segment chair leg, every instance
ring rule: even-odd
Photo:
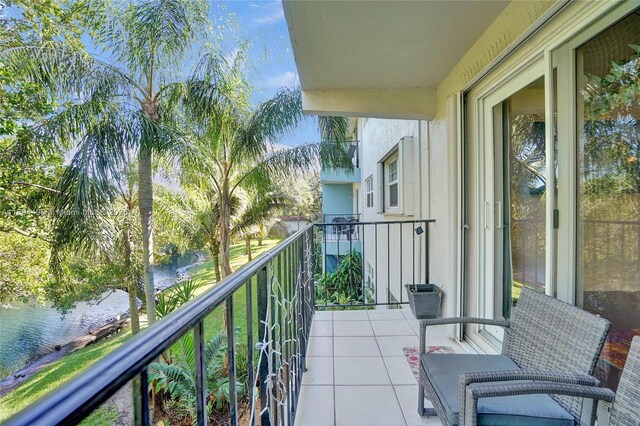
[[[420,383],[418,386],[418,407],[417,411],[419,415],[423,417],[436,416],[436,413],[434,408],[425,408],[424,405],[424,388]]]

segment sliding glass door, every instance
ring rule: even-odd
[[[611,320],[612,326],[598,365],[597,375],[607,386],[615,389],[633,336],[640,334],[640,10],[636,10],[575,49],[576,78],[577,160],[576,195],[576,305]]]

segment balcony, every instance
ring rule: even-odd
[[[307,354],[307,370],[304,374],[296,418],[297,423],[303,425],[441,425],[437,417],[420,417],[416,411],[418,391],[415,378],[405,356],[404,350],[418,347],[418,324],[409,309],[376,309],[372,310],[338,311],[319,311],[314,314]],[[456,352],[463,352],[462,346],[448,338],[445,326],[439,326],[427,331],[427,345],[445,347]],[[425,400],[425,407],[432,407],[429,401]]]
[[[345,150],[347,156],[351,158],[354,169],[338,168],[323,169],[320,176],[323,184],[345,184],[358,183],[361,181],[360,160],[360,141],[347,141],[345,142],[338,142]]]
[[[321,256],[330,224],[310,225],[233,274],[214,288],[153,324],[64,386],[8,421],[7,426],[77,424],[104,404],[129,398],[136,425],[157,424],[160,407],[152,399],[154,363],[170,358],[172,347],[186,337],[193,342],[194,421],[199,425],[224,423],[259,425],[322,424],[355,424],[373,413],[391,421],[385,424],[428,424],[434,419],[421,419],[415,415],[415,387],[403,349],[417,347],[417,323],[402,306],[406,304],[401,283],[428,281],[428,237],[430,220],[400,222],[356,222],[359,249],[336,253],[339,267],[350,254],[358,272],[350,274],[342,289],[327,284],[331,274]],[[211,413],[211,396],[208,392],[207,346],[211,338],[210,319],[215,313],[224,314],[225,353],[228,364],[228,393],[219,412]],[[462,349],[447,337],[443,328],[428,335],[428,345],[443,345],[457,352]],[[350,289],[349,299],[344,299],[345,287]],[[391,249],[397,243],[400,250]]]

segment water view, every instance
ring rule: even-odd
[[[106,292],[101,299],[94,302],[81,302],[72,310],[63,316],[48,304],[26,303],[14,303],[7,307],[0,308],[0,380],[21,369],[40,356],[55,350],[57,346],[61,346],[87,334],[96,329],[115,320],[120,316],[128,312],[128,295],[125,291],[117,290],[110,294]],[[198,257],[194,252],[172,258],[171,262],[155,267],[154,272],[155,287],[160,290],[167,288],[175,283],[179,275],[198,261]]]

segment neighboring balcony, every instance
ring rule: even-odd
[[[347,155],[352,159],[353,169],[339,168],[333,168],[323,169],[320,176],[323,183],[358,183],[361,181],[360,162],[360,142],[358,141],[339,142],[339,144],[345,149]]]

